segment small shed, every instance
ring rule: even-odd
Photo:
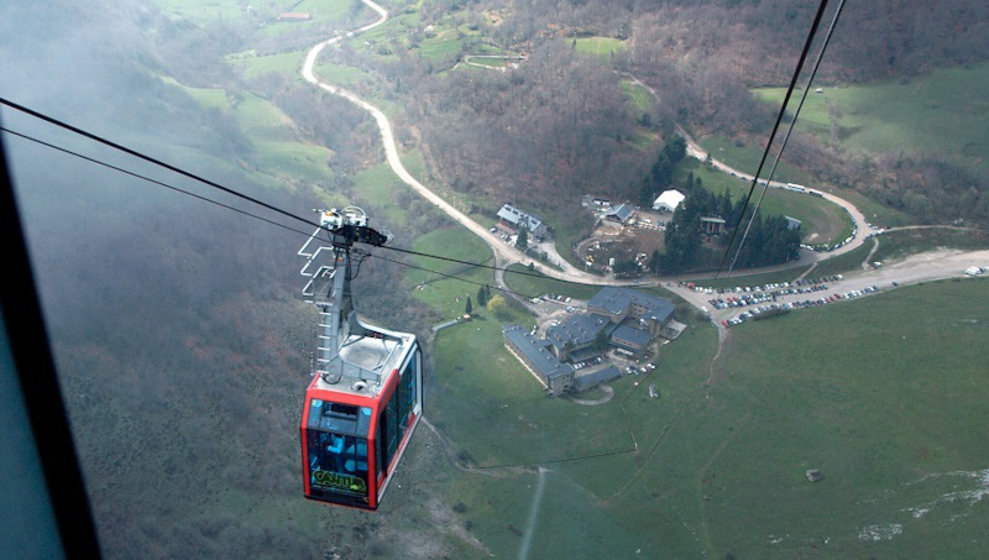
[[[624,224],[630,221],[634,214],[633,209],[629,204],[624,203],[604,213],[604,219],[613,221]]]
[[[701,217],[701,227],[704,233],[711,235],[718,235],[724,232],[726,224],[725,220],[719,217]]]

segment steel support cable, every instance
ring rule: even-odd
[[[322,227],[319,223],[299,216],[256,198],[242,193],[194,173],[188,171],[159,159],[82,129],[40,112],[0,97],[0,105],[4,105],[38,119],[129,155],[196,181],[203,183],[213,188],[262,207],[292,219],[297,220],[315,227]]]
[[[375,254],[371,254],[371,257],[411,268],[416,270],[420,270],[446,278],[455,280],[483,287],[487,287],[510,295],[514,295],[528,299],[533,299],[538,296],[532,295],[528,295],[512,290],[490,285],[490,284],[467,279],[451,274],[440,272],[401,261],[392,259]],[[507,271],[513,273],[516,271]]]
[[[51,143],[8,128],[0,125],[0,130],[9,134],[103,167],[197,199],[261,221],[307,238],[312,234],[226,204],[124,168]],[[443,277],[481,286],[491,286],[485,284],[401,261],[372,254],[367,254],[378,259]],[[495,286],[493,289],[531,299],[536,296],[530,296]],[[429,254],[409,251],[416,255],[440,258]],[[465,261],[455,261],[465,265],[480,266],[476,263],[469,263]],[[519,273],[511,270],[503,270],[510,273]],[[383,245],[381,248],[390,248]]]
[[[220,184],[157,159],[98,136],[13,102],[0,97],[0,105],[5,105],[51,124],[128,154],[249,202],[317,228],[326,229],[320,224]],[[192,197],[268,223],[307,237],[311,234],[192,192],[106,162],[2,126],[3,131],[21,138],[104,167],[112,170]],[[525,271],[511,271],[505,268],[385,245],[381,247],[391,251],[429,258],[497,271],[507,272],[546,279],[546,275]]]
[[[800,74],[827,6],[828,0],[821,0],[816,14],[801,53],[795,70],[792,76],[784,98],[754,177],[740,214],[736,223],[715,277],[717,279],[724,267],[731,249],[743,220],[756,186],[760,174],[768,156],[770,149],[776,134],[785,115],[785,110]]]
[[[309,237],[311,233],[296,229],[259,215],[254,214],[219,201],[206,197],[173,185],[121,167],[51,143],[11,129],[0,125],[0,130],[9,134],[46,147],[104,167],[112,170],[153,184],[221,207],[304,236]]]
[[[812,84],[823,58],[846,0],[840,0],[830,24],[799,102],[782,141],[777,152],[769,174],[763,187],[756,205],[751,215],[733,258],[726,273],[726,278],[730,277],[756,216],[760,208],[770,184],[774,178],[776,170],[802,108],[810,90]]]

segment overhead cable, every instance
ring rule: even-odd
[[[107,168],[112,170],[153,184],[221,207],[307,237],[311,234],[264,217],[209,198],[167,183],[98,159],[11,129],[0,125],[0,130],[7,133],[52,149]]]
[[[754,176],[748,193],[737,221],[733,229],[732,233],[714,279],[719,277],[727,261],[730,250],[735,240],[758,181],[760,175],[767,158],[776,134],[785,115],[785,109],[793,92],[826,8],[828,0],[821,0],[813,22],[802,50],[779,111],[759,164]]]
[[[787,131],[779,147],[769,174],[765,182],[754,210],[751,215],[727,272],[726,277],[730,276],[757,214],[760,208],[770,184],[774,177],[783,152],[794,128],[795,124],[809,92],[843,8],[845,0],[840,0],[828,29],[812,70],[802,94],[798,105],[788,126]]]
[[[0,103],[14,109],[73,133],[186,177],[198,182],[274,212],[317,228],[326,229],[321,224],[245,194],[163,161],[84,130],[80,128],[3,98],[0,98]],[[181,188],[107,162],[5,127],[0,127],[4,132],[115,171],[233,211],[307,237],[311,234]],[[544,275],[528,271],[510,270],[506,267],[501,267],[391,246],[385,245],[381,247],[391,251],[502,272],[507,272],[539,278],[548,278]]]

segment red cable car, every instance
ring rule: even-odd
[[[322,213],[321,222],[324,227],[315,232],[298,253],[308,259],[301,273],[311,279],[302,293],[320,309],[320,333],[314,378],[307,389],[301,424],[304,494],[306,498],[370,510],[376,509],[422,415],[422,354],[414,335],[371,326],[357,318],[350,295],[352,245],[356,241],[381,246],[387,238],[366,225],[366,215],[359,208],[349,207],[340,212],[333,210]],[[329,230],[331,244],[311,250],[310,246],[322,232]],[[331,264],[317,266],[317,259],[331,252]]]

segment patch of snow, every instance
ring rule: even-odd
[[[934,478],[940,478],[945,476],[958,477],[963,477],[976,482],[975,488],[951,492],[941,495],[938,499],[903,510],[910,513],[914,519],[921,519],[936,506],[945,503],[952,503],[964,500],[970,506],[980,502],[984,498],[989,496],[989,469],[984,469],[980,471],[955,471],[944,473],[935,473],[929,474],[907,485],[910,486]]]
[[[920,519],[930,511],[930,507],[917,507],[915,508],[907,508],[907,509],[915,519]]]
[[[902,533],[903,529],[901,524],[892,523],[887,525],[871,525],[863,528],[859,533],[858,538],[865,541],[874,541],[891,540],[896,536]]]

